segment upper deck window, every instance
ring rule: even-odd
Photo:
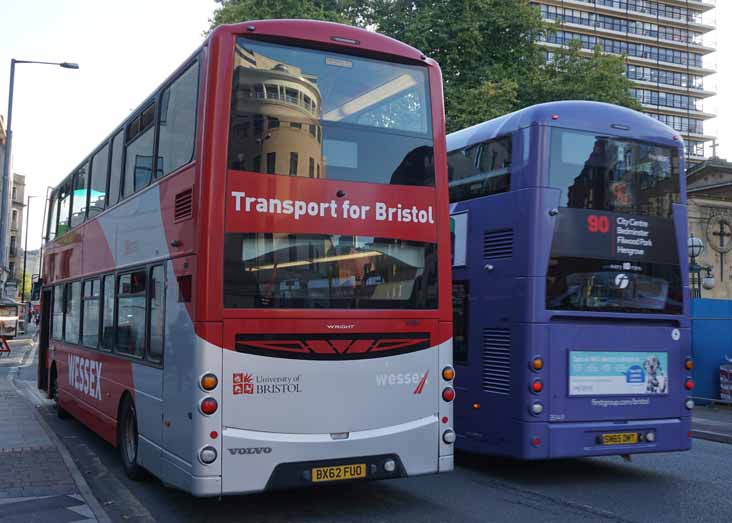
[[[510,187],[510,172],[512,157],[512,141],[510,136],[506,136],[448,153],[448,171],[450,202],[456,202],[509,191]]]
[[[551,133],[550,174],[550,186],[561,188],[561,207],[591,209],[649,216],[672,217],[672,204],[680,202],[679,167],[678,151],[670,147],[577,131],[554,128]]]
[[[264,166],[268,173],[291,175],[291,159],[293,152],[303,158],[313,158],[315,170],[322,178],[377,183],[428,186],[434,186],[433,145],[427,71],[425,67],[398,64],[330,52],[271,44],[239,37],[235,51],[228,158],[230,169],[260,172]],[[299,162],[296,176],[310,177],[309,162]]]

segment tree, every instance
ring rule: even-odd
[[[336,21],[373,29],[411,45],[439,62],[443,73],[447,131],[451,132],[536,103],[555,100],[576,99],[603,101],[639,109],[639,104],[630,94],[631,83],[624,75],[625,65],[622,57],[604,55],[598,48],[590,55],[586,55],[575,42],[566,50],[556,49],[552,60],[546,63],[544,49],[536,43],[554,28],[542,21],[539,11],[526,0],[337,0],[326,1],[306,0],[216,0],[222,5],[215,13],[211,25],[265,18],[309,18]]]

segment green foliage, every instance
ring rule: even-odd
[[[640,109],[639,103],[630,95],[631,82],[624,76],[625,67],[622,57],[604,55],[598,49],[591,55],[582,52],[577,41],[565,50],[555,50],[553,62],[545,63],[543,48],[535,42],[554,28],[542,22],[539,11],[526,0],[333,0],[327,1],[305,0],[217,0],[222,6],[215,11],[211,24],[212,28],[219,24],[271,18],[303,18],[335,21],[373,29],[411,45],[439,62],[443,74],[447,131],[451,132],[533,104],[555,100],[577,99],[603,101]]]

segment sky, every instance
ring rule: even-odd
[[[28,249],[40,246],[44,197],[48,186],[55,186],[75,167],[179,65],[203,42],[203,34],[217,4],[212,0],[0,0],[0,114],[6,115],[10,59],[79,63],[80,70],[63,69],[55,66],[29,64],[16,66],[13,112],[13,171],[26,176],[26,195],[41,196],[31,200]],[[721,94],[705,102],[705,111],[718,113],[718,118],[705,123],[706,134],[717,134],[719,143],[718,156],[732,160],[732,59],[732,31],[717,31],[708,38],[717,45],[717,52],[706,59],[708,64],[715,65],[719,72],[706,81]],[[717,0],[716,19],[718,27],[732,27],[732,0]]]

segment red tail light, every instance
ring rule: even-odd
[[[691,379],[687,379],[685,382],[684,386],[686,390],[690,391],[694,388],[695,384],[693,380]]]
[[[201,401],[200,405],[200,409],[203,414],[208,415],[214,414],[217,410],[218,406],[217,402],[214,398],[208,397]]]
[[[538,393],[542,392],[543,388],[543,384],[541,380],[536,380],[531,383],[531,391],[538,394]]]
[[[449,402],[453,401],[455,397],[455,391],[452,387],[448,387],[442,390],[442,397],[444,401]]]

